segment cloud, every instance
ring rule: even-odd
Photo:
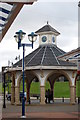
[[[6,35],[0,44],[0,68],[3,65],[7,65],[7,61],[10,60],[15,62],[14,59],[16,56],[20,54],[22,58],[22,49],[21,47],[19,51],[17,48],[17,44],[14,39],[14,36],[15,32],[21,29],[28,34],[25,37],[25,41],[28,42],[28,40],[27,36],[30,32],[34,31],[32,32],[36,31],[42,27],[49,21],[49,24],[61,33],[61,35],[57,38],[58,46],[62,49],[66,51],[71,51],[69,50],[77,48],[78,30],[78,2],[74,0],[70,0],[66,2],[65,2],[62,0],[64,2],[60,2],[60,0],[52,0],[47,0],[47,2],[44,1],[43,3],[42,0],[38,0],[40,1],[36,2],[32,5],[25,5],[18,15],[8,31]],[[26,48],[26,54],[30,54],[28,53],[32,51],[32,48]],[[34,48],[34,49],[38,47],[39,45],[38,41],[36,41]],[[74,2],[69,2],[72,1]]]

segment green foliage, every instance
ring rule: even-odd
[[[9,85],[9,93],[11,93],[11,83],[6,84]],[[8,91],[8,85],[6,88],[6,91]]]
[[[23,91],[23,82],[21,81],[20,87],[20,91]],[[26,81],[24,84],[24,91],[26,91]]]
[[[70,93],[69,82],[55,82],[54,87],[54,97],[58,97],[58,98],[62,97],[69,98],[70,97]],[[38,82],[32,82],[30,88],[30,93],[35,94],[40,94],[40,83]],[[76,97],[80,97],[80,81],[77,81],[76,84]],[[45,89],[46,91],[46,89],[50,89],[50,85],[49,82],[46,82]],[[3,93],[2,83],[0,83],[0,94],[2,90]],[[23,85],[21,81],[20,90],[21,91],[23,91]],[[11,83],[9,83],[9,91],[11,94]],[[25,84],[25,92],[26,90],[26,82]],[[8,87],[6,87],[6,91],[8,91]]]
[[[54,87],[54,97],[60,98],[61,97],[69,98],[70,97],[70,93],[69,82],[55,82]]]
[[[30,87],[30,93],[33,94],[40,94],[40,83],[38,82],[32,82],[31,86]]]
[[[50,89],[50,85],[48,81],[47,81],[45,85],[45,91],[49,89]]]
[[[80,81],[77,81],[76,84],[76,96],[79,97],[80,97]]]
[[[0,95],[2,92],[2,83],[0,83]]]

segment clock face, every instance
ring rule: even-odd
[[[42,42],[46,42],[47,41],[47,37],[45,36],[42,37]]]
[[[55,39],[56,38],[52,37],[52,42],[55,43]]]

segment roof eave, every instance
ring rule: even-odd
[[[66,59],[64,58],[75,54],[80,52],[80,47],[78,48],[73,50],[64,54],[57,57],[57,58],[62,59]]]
[[[52,69],[57,70],[75,70],[76,71],[77,70],[77,66],[29,66],[31,67],[26,67],[25,70],[38,70],[42,69],[47,70],[54,70]],[[16,67],[12,68],[8,68],[10,69],[8,70],[12,72],[13,71],[22,71],[22,67]]]
[[[45,31],[43,32],[34,32],[38,35],[39,35],[43,34],[41,35],[46,34],[53,34],[57,36],[61,34],[58,32],[49,31]]]

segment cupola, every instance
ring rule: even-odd
[[[57,37],[60,33],[52,27],[50,26],[48,22],[47,23],[47,24],[35,32],[38,36],[39,34],[39,45],[52,44],[58,45],[57,44]]]

